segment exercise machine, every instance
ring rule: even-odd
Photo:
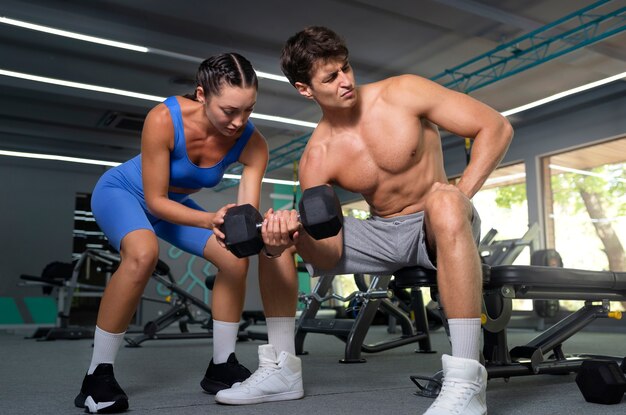
[[[94,262],[102,268],[108,280],[115,266],[115,262],[108,258],[105,251],[93,249],[87,249],[72,263],[54,262],[47,265],[42,272],[42,276],[21,275],[20,279],[24,281],[24,285],[40,285],[45,295],[52,295],[56,290],[57,306],[57,315],[55,327],[39,327],[31,337],[40,340],[75,339],[93,338],[94,332],[92,328],[73,325],[70,325],[70,316],[73,299],[77,297],[100,297],[104,290],[104,286],[78,282],[80,277],[88,263]]]
[[[563,348],[565,342],[574,335],[597,319],[604,318],[621,319],[621,312],[610,310],[610,301],[626,301],[626,272],[592,271],[544,266],[521,266],[505,265],[490,267],[484,265],[483,330],[484,338],[483,357],[489,378],[506,378],[544,374],[561,374],[578,372],[583,361],[599,357],[591,354],[566,355]],[[508,348],[506,328],[511,318],[512,300],[517,299],[583,300],[585,304],[525,344]],[[428,286],[433,288],[436,296],[436,275],[434,271],[414,267],[396,272],[396,283],[402,287]],[[433,376],[415,376],[411,378],[418,387],[418,394],[433,397],[438,393],[442,375],[440,371]],[[623,356],[602,356],[607,360],[623,361]],[[426,380],[426,385],[420,382]]]
[[[40,340],[75,339],[92,339],[94,335],[94,328],[70,325],[70,316],[73,299],[77,297],[101,297],[108,280],[121,261],[119,254],[111,251],[98,249],[86,249],[73,264],[55,262],[48,265],[41,276],[23,275],[19,277],[28,285],[41,285],[45,293],[49,295],[57,291],[57,324],[53,327],[39,327],[31,337]],[[150,340],[212,338],[212,317],[211,308],[200,299],[187,292],[177,284],[167,264],[159,259],[151,278],[166,288],[171,293],[163,299],[142,296],[142,300],[167,304],[171,307],[161,316],[144,324],[140,335],[129,331],[125,339],[128,347],[138,347],[144,342]],[[94,262],[104,271],[106,280],[104,285],[86,284],[78,281],[80,276],[89,261]],[[253,323],[252,318],[240,321],[240,339],[264,339],[267,335],[247,332],[246,328]],[[203,331],[191,333],[189,329],[190,323],[202,326]],[[212,289],[215,275],[206,277],[205,283],[208,289]],[[192,311],[192,306],[206,314],[199,320]],[[163,331],[178,322],[179,332]],[[141,322],[141,306],[136,313],[135,320]]]
[[[168,265],[159,259],[151,278],[165,287],[170,293],[165,300],[153,299],[144,297],[144,300],[153,301],[170,304],[171,308],[156,319],[149,321],[144,325],[141,333],[137,335],[128,335],[124,337],[128,347],[140,347],[141,343],[150,340],[163,340],[212,338],[212,317],[211,308],[203,301],[187,292],[177,284]],[[204,312],[206,318],[198,319],[190,309],[192,305]],[[208,289],[212,291],[215,275],[206,277],[205,284]],[[196,324],[202,326],[203,332],[190,332],[189,324]],[[178,323],[179,332],[162,332],[174,323]]]

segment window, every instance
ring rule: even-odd
[[[624,249],[626,241],[626,137],[615,140],[543,158],[545,211],[547,247],[555,249],[561,254],[565,267],[597,270],[626,271],[626,255]]]
[[[626,254],[624,249],[626,242],[626,138],[622,137],[611,141],[549,156],[542,159],[547,247],[557,250],[561,256],[565,267],[592,270],[626,271]],[[577,309],[581,302],[564,301],[561,305],[567,309]],[[611,303],[612,309],[624,310],[624,304]]]
[[[526,176],[524,162],[497,168],[489,177],[479,192],[473,197],[472,201],[481,218],[481,238],[495,231],[495,236],[491,242],[482,247],[481,254],[487,263],[494,265],[502,264],[502,262],[525,265],[530,264],[530,245],[538,242],[538,233],[536,227],[529,227],[526,191]],[[498,248],[505,250],[519,243],[520,251],[495,252]],[[449,180],[454,184],[458,183],[459,177]]]

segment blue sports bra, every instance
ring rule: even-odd
[[[221,180],[227,168],[238,160],[245,146],[249,140],[255,128],[253,124],[248,120],[244,131],[235,144],[221,160],[213,166],[209,167],[199,167],[193,163],[189,158],[187,152],[181,109],[176,97],[173,96],[166,99],[163,103],[168,107],[174,126],[174,148],[170,154],[170,186],[192,189],[208,188],[216,186]],[[141,169],[141,154],[131,160],[135,166]]]

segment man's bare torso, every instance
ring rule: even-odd
[[[322,119],[307,147],[307,151],[315,147],[324,154],[324,169],[328,169],[329,181],[349,191],[362,194],[371,207],[371,213],[378,216],[389,217],[408,214],[423,210],[423,198],[434,182],[446,182],[446,176],[444,171],[440,136],[435,125],[404,108],[394,105],[393,92],[389,92],[390,79],[359,87],[360,110],[354,122],[339,128]]]

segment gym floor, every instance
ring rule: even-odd
[[[131,412],[135,414],[253,414],[257,415],[304,414],[385,414],[421,414],[431,403],[430,399],[414,395],[416,388],[408,377],[415,374],[430,375],[440,369],[440,355],[450,351],[444,330],[440,329],[432,333],[432,344],[437,354],[414,354],[415,345],[409,345],[375,354],[366,354],[367,363],[345,365],[337,362],[343,355],[344,343],[331,335],[308,334],[304,346],[310,354],[302,356],[304,374],[305,396],[302,400],[236,407],[215,404],[213,396],[203,393],[199,384],[211,356],[211,339],[146,341],[140,348],[121,348],[115,367],[116,377],[129,396]],[[79,414],[81,410],[73,406],[73,399],[78,391],[91,355],[91,340],[62,340],[41,342],[23,337],[33,333],[0,331],[0,348],[2,359],[0,366],[0,412],[7,414]],[[543,375],[513,378],[506,382],[502,379],[489,380],[487,396],[490,415],[499,414],[626,414],[626,398],[621,404],[605,406],[585,402],[574,381],[574,375]],[[614,333],[580,332],[564,345],[564,353],[590,353],[624,356],[624,332]],[[239,361],[252,370],[256,367],[258,341],[238,342],[237,351]],[[509,345],[517,345],[526,342],[538,334],[534,330],[510,329]],[[372,342],[386,336],[386,326],[372,326],[367,341]],[[253,326],[252,331],[264,331],[264,326]]]

